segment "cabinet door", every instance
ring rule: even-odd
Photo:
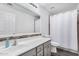
[[[39,52],[38,51],[37,56],[43,56],[43,50]]]
[[[44,56],[47,56],[48,51],[47,53],[47,47],[45,47],[44,50]]]
[[[45,43],[44,46],[44,56],[50,56],[51,54],[51,46],[50,41],[49,41]]]
[[[51,54],[51,45],[49,45],[51,44],[47,45],[47,55],[50,56]]]
[[[36,48],[33,49],[27,52],[20,55],[21,56],[36,56]]]
[[[40,44],[37,48],[37,52],[43,51],[43,43],[41,46]]]

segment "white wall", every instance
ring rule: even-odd
[[[2,11],[6,13],[9,13],[15,16],[15,33],[23,33],[34,32],[34,17],[26,13],[20,11],[11,7],[4,5],[0,4],[0,11]],[[6,27],[6,29],[7,29],[7,28]]]
[[[44,8],[40,6],[40,16],[41,14],[40,19],[40,21],[41,25],[40,23],[41,31],[42,35],[48,35],[49,33],[49,25],[48,27],[49,19],[49,14]]]

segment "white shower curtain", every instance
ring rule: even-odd
[[[57,14],[53,16],[50,17],[50,34],[52,38],[52,41],[54,41],[58,43],[58,45],[59,43],[61,47],[72,49],[77,51],[77,10],[71,10],[73,11],[69,11],[64,13]]]

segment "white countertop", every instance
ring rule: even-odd
[[[50,38],[46,38],[41,36],[33,36],[35,37],[24,38],[18,39],[17,44],[16,46],[13,46],[10,48],[1,49],[0,52],[0,56],[17,56],[32,49],[40,45],[40,44],[44,44],[42,43],[46,42],[50,40]]]

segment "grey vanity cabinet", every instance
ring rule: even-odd
[[[51,54],[51,43],[52,42],[48,41],[47,42],[40,45],[33,49],[29,50],[29,51],[22,54],[19,56],[50,56]]]

